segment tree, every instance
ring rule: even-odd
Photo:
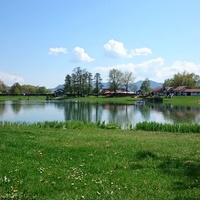
[[[6,87],[3,81],[0,80],[0,93],[5,93],[6,91]]]
[[[69,73],[65,78],[65,91],[71,94],[73,94],[79,96],[89,95],[92,91],[92,74],[85,69],[81,69],[80,67],[76,67],[70,77]]]
[[[150,80],[147,78],[146,77],[145,81],[142,82],[140,89],[145,93],[147,93],[151,92],[150,84]]]
[[[39,95],[48,93],[49,91],[45,88],[47,87],[44,86],[40,87],[36,87],[35,93]]]
[[[83,71],[80,67],[76,67],[73,71],[74,72],[73,76],[74,80],[73,79],[74,87],[74,91],[78,96],[78,97],[82,94],[83,90],[82,92],[83,88],[82,80],[83,78]]]
[[[21,85],[18,83],[14,83],[12,87],[11,85],[10,92],[10,93],[15,94],[20,94],[21,92]]]
[[[111,69],[109,72],[109,81],[110,89],[116,93],[116,92],[123,83],[123,73],[119,70],[115,69]]]
[[[87,72],[86,75],[87,73],[87,95],[91,94],[93,86],[92,88],[92,85],[93,78],[92,77],[92,73]]]
[[[65,85],[64,86],[65,92],[70,94],[71,96],[72,94],[73,90],[72,79],[72,78],[68,73],[65,78]]]
[[[95,86],[94,91],[97,95],[97,97],[98,97],[100,90],[102,87],[102,81],[101,83],[102,79],[100,73],[96,73],[94,76],[94,82]]]
[[[163,85],[164,87],[168,86],[176,88],[176,87],[181,86],[187,86],[189,88],[198,88],[200,85],[200,76],[193,73],[189,73],[185,71],[182,74],[180,73],[175,74],[172,79],[169,79],[165,80]]]
[[[125,87],[126,92],[127,92],[130,85],[134,86],[133,85],[133,80],[134,80],[132,72],[128,73],[130,72],[125,72],[123,75],[123,80],[122,78],[123,84]]]

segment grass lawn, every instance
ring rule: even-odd
[[[94,125],[81,127],[78,123],[74,125],[65,127],[57,127],[29,125],[10,124],[0,127],[0,199],[46,199],[50,200],[61,199],[102,199],[124,200],[143,199],[153,200],[158,199],[185,199],[200,199],[200,134],[182,134],[113,129],[102,129]]]
[[[136,101],[142,100],[142,98],[131,98],[130,96],[126,97],[110,97],[100,96],[98,97],[94,96],[91,96],[87,97],[80,97],[69,99],[61,99],[68,101],[68,100],[77,101],[82,101],[103,103],[107,103],[126,104],[135,104]],[[174,96],[171,98],[163,98],[163,103],[166,104],[171,104],[175,106],[196,106],[200,107],[200,96]],[[0,96],[0,101],[11,100],[11,101],[26,100],[46,100],[46,96],[28,96],[20,95],[22,96],[17,95],[15,96]],[[198,101],[199,99],[199,103]]]
[[[12,95],[8,96],[0,95],[0,101],[13,101],[28,100],[46,100],[46,96],[34,96],[20,95]]]

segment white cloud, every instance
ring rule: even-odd
[[[74,53],[74,59],[70,60],[73,62],[90,62],[94,61],[94,58],[92,58],[87,54],[83,48],[79,47],[75,47],[73,51]]]
[[[112,39],[108,41],[108,43],[104,45],[104,48],[106,52],[105,52],[107,56],[116,57],[128,57],[128,54],[126,49],[125,48],[123,43],[121,42],[116,41]]]
[[[140,80],[144,80],[146,78],[154,78],[153,80],[158,77],[154,76],[156,75],[157,70],[162,69],[162,68],[164,65],[164,59],[160,57],[157,58],[153,59],[137,64],[132,63],[124,64],[120,64],[106,67],[102,66],[95,68],[95,72],[99,72],[101,74],[104,81],[107,81],[108,77],[109,71],[114,68],[120,70],[124,72],[126,71],[128,72],[132,72],[134,77],[136,81]]]
[[[138,48],[134,50],[131,50],[131,54],[134,56],[136,56],[147,55],[152,54],[152,50],[148,48],[144,47],[145,48]]]
[[[4,82],[5,85],[12,85],[17,82],[21,84],[24,83],[24,79],[22,77],[10,74],[3,72],[0,71],[0,80]]]
[[[148,55],[152,53],[151,49],[145,47],[143,48],[132,49],[129,51],[125,48],[123,43],[112,39],[105,44],[104,43],[105,55],[107,56],[114,57],[131,58],[134,56]]]
[[[178,73],[182,73],[185,71],[189,73],[193,73],[199,75],[200,73],[200,64],[196,64],[192,62],[180,61],[175,61],[172,65],[168,66],[164,66],[164,59],[160,57],[153,59],[137,64],[131,63],[125,64],[121,64],[110,66],[103,66],[97,67],[93,70],[100,73],[104,81],[108,81],[108,76],[110,69],[114,68],[123,71],[132,72],[134,77],[135,77],[135,81],[141,80],[145,80],[147,78],[151,80],[163,83],[166,79],[171,78],[173,78],[174,75]]]
[[[196,64],[192,62],[182,61],[175,61],[171,66],[163,67],[157,70],[155,74],[155,80],[157,81],[161,81],[162,79],[162,82],[167,79],[169,78],[173,78],[174,74],[181,73],[183,73],[185,71],[189,73],[193,73],[199,75],[200,73],[200,64]]]
[[[67,54],[67,49],[62,47],[58,47],[60,48],[50,48],[48,54],[53,55],[57,55],[61,53],[66,54]]]

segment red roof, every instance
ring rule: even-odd
[[[152,92],[160,92],[162,89],[162,87],[157,87],[153,89]]]
[[[185,89],[184,92],[199,93],[198,92],[200,93],[200,89]]]
[[[173,90],[176,92],[179,92],[184,90],[185,88],[186,90],[186,86],[179,86]]]

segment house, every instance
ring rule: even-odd
[[[178,87],[173,90],[175,95],[180,96],[178,95],[189,96],[200,96],[200,89],[194,89],[196,88],[189,89],[185,86],[180,86]]]
[[[174,92],[173,87],[170,87],[168,86],[163,89],[163,93],[167,98],[171,98],[174,94]]]
[[[182,95],[189,96],[200,96],[200,89],[185,89],[182,93],[184,94]]]
[[[185,86],[179,86],[173,90],[175,95],[178,96],[179,96],[183,95],[183,91],[188,87]]]
[[[57,97],[61,97],[65,95],[65,90],[63,89],[58,89],[54,91],[54,96]]]
[[[152,94],[156,96],[160,96],[163,95],[163,88],[161,87],[157,87],[152,90]]]

